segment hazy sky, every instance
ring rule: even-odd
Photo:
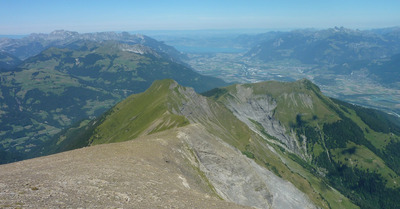
[[[276,0],[117,0],[0,0],[0,34],[25,34],[41,32],[47,33],[57,29],[63,29],[81,32],[109,31],[160,30],[186,30],[209,29],[243,29],[256,28],[260,29],[315,28],[325,28],[337,26],[362,29],[400,26],[400,0]]]

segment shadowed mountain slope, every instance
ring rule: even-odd
[[[0,51],[0,72],[8,71],[8,70],[12,69],[17,66],[17,65],[21,63],[21,60],[20,60],[14,56],[8,53]]]

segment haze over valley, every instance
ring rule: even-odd
[[[154,33],[155,37],[187,53],[189,57],[185,61],[197,71],[203,74],[218,77],[228,82],[237,82],[244,83],[268,80],[295,81],[302,78],[306,78],[319,85],[323,92],[330,96],[361,105],[379,109],[396,114],[400,113],[399,104],[399,86],[397,65],[399,53],[399,41],[400,27],[382,29],[360,30],[338,27],[325,29],[301,29],[289,31],[273,31],[255,34],[251,30],[249,35],[244,33],[247,31],[200,31],[196,33],[185,32],[170,34]]]

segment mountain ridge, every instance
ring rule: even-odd
[[[178,130],[177,137],[186,140],[196,155],[201,165],[200,167],[221,197],[239,204],[268,208],[284,207],[295,208],[299,207],[299,199],[306,209],[312,207],[306,197],[296,194],[300,192],[290,183],[285,180],[280,180],[272,173],[263,169],[243,155],[236,147],[242,150],[248,149],[246,144],[253,139],[257,141],[262,140],[233,116],[228,109],[210,100],[195,93],[192,89],[183,87],[171,80],[155,81],[152,86],[144,93],[137,95],[133,95],[123,102],[117,105],[98,122],[95,128],[91,129],[92,133],[88,143],[92,145],[107,142],[116,142],[108,139],[116,138],[120,141],[130,140],[136,136],[142,136],[142,133],[149,134],[155,134],[159,131]],[[239,182],[232,188],[225,186],[235,179],[247,179],[245,184]],[[148,101],[144,99],[152,99],[153,105],[141,104],[147,108],[143,109],[134,102]],[[186,117],[190,123],[184,122],[182,127],[174,125],[176,121],[182,121],[181,117]],[[146,117],[150,123],[144,123],[142,117]],[[251,175],[247,172],[240,171],[243,167],[247,167],[243,170],[251,171]],[[285,188],[286,193],[282,193],[278,187]],[[230,165],[232,157],[237,164]],[[128,107],[137,107],[132,112]],[[178,117],[170,117],[170,114],[179,115]],[[260,178],[265,179],[267,182],[260,182]],[[219,166],[219,174],[214,170]],[[238,172],[231,173],[231,168]],[[166,95],[168,100],[164,105]],[[269,199],[266,204],[265,196]],[[254,191],[255,186],[260,188]],[[151,116],[157,114],[155,119]],[[276,180],[271,183],[271,178]],[[161,114],[155,113],[157,110]],[[247,193],[252,195],[243,195]]]
[[[171,80],[155,82],[147,91],[139,95],[133,95],[124,102],[117,105],[90,129],[91,137],[85,137],[88,144],[96,144],[106,142],[109,136],[116,137],[122,141],[129,140],[135,135],[156,133],[158,131],[175,130],[175,125],[165,126],[169,124],[177,124],[176,121],[183,121],[182,116],[188,120],[179,129],[195,126],[189,129],[192,134],[181,134],[188,142],[195,152],[203,166],[206,175],[219,193],[225,199],[236,200],[238,204],[243,204],[263,207],[264,197],[258,200],[254,198],[263,193],[277,199],[270,190],[274,190],[272,185],[262,186],[254,195],[253,199],[246,195],[244,199],[238,197],[251,191],[261,183],[257,180],[248,182],[244,185],[239,182],[232,190],[225,186],[231,178],[225,176],[221,179],[215,173],[215,162],[224,162],[226,157],[218,160],[214,157],[222,155],[219,149],[227,149],[217,144],[223,143],[235,149],[233,156],[242,155],[257,162],[256,164],[244,170],[257,170],[259,166],[264,167],[255,173],[262,176],[267,174],[261,174],[266,167],[273,170],[273,176],[278,176],[302,189],[313,202],[321,207],[328,207],[325,198],[334,196],[338,198],[329,200],[329,204],[338,205],[351,205],[348,200],[333,190],[321,190],[317,183],[317,178],[312,176],[305,168],[294,167],[293,160],[284,156],[273,138],[267,143],[265,137],[241,121],[222,103],[209,98],[198,95],[192,90],[181,86]],[[162,105],[160,113],[161,117],[151,117],[145,112],[156,112],[152,109],[160,109],[156,105],[161,103],[155,102],[156,106],[142,105],[150,108],[146,110],[137,109],[129,111],[123,107],[130,103],[135,107],[134,102],[147,101],[140,97],[145,96],[149,98],[155,98],[165,101],[165,95],[171,99],[167,100],[167,105]],[[143,123],[140,118],[146,116],[151,123]],[[170,114],[178,115],[175,121],[170,119]],[[239,171],[234,175],[250,175]],[[239,168],[229,168],[230,164],[226,162],[227,170]],[[285,166],[289,161],[293,165],[289,168]],[[296,173],[291,173],[291,169],[295,169]],[[294,153],[289,148],[287,152]],[[308,176],[306,180],[302,175]],[[225,151],[230,154],[233,151]],[[241,179],[245,177],[233,177]],[[343,203],[338,202],[337,200],[343,201]],[[116,125],[120,123],[124,126]],[[310,185],[309,181],[314,182]]]
[[[263,60],[264,61],[270,61],[286,59],[295,59],[299,60],[303,63],[310,64],[340,64],[351,61],[369,60],[385,58],[400,52],[400,47],[398,43],[398,37],[391,35],[391,33],[382,33],[382,34],[349,29],[341,27],[337,27],[324,30],[296,30],[278,35],[253,47],[246,55],[246,56]]]
[[[116,105],[101,117],[88,123],[84,123],[54,138],[43,150],[53,150],[48,154],[88,146],[96,147],[100,144],[116,144],[146,137],[158,140],[165,135],[184,142],[196,160],[188,160],[196,163],[196,167],[211,189],[222,199],[242,205],[264,208],[364,208],[390,208],[397,207],[396,195],[400,193],[398,182],[400,164],[395,160],[400,158],[395,148],[400,144],[400,123],[381,112],[355,106],[324,96],[318,87],[306,79],[293,82],[268,81],[252,84],[237,84],[226,87],[214,89],[201,95],[197,94],[192,88],[185,87],[172,80],[155,81],[145,92],[133,95]],[[370,114],[378,119],[371,121]],[[382,125],[375,127],[375,122]]]
[[[214,91],[218,96],[217,100],[213,97],[207,98],[195,96],[194,92],[179,86],[178,91],[170,91],[174,97],[172,106],[175,113],[185,116],[192,123],[201,124],[214,135],[237,148],[245,155],[259,162],[264,166],[270,165],[269,169],[277,169],[275,175],[281,175],[285,180],[290,178],[280,170],[283,169],[279,163],[271,165],[271,161],[265,158],[265,152],[278,153],[279,159],[285,161],[292,160],[295,164],[299,164],[306,170],[298,171],[304,176],[309,176],[306,181],[313,182],[309,191],[318,191],[323,197],[327,197],[314,182],[316,178],[324,178],[334,187],[339,189],[363,207],[368,204],[372,204],[374,198],[364,199],[361,203],[358,198],[350,196],[348,187],[336,183],[337,179],[342,179],[346,184],[350,184],[350,179],[341,173],[344,168],[347,172],[360,173],[358,182],[369,181],[380,188],[380,192],[370,193],[369,185],[360,186],[358,193],[366,195],[376,195],[385,200],[389,208],[396,204],[392,196],[399,192],[398,184],[399,178],[397,171],[398,165],[389,159],[398,155],[389,149],[389,143],[398,144],[400,139],[395,130],[384,133],[376,129],[370,128],[373,124],[364,122],[367,118],[361,113],[371,111],[363,108],[357,109],[322,95],[318,87],[304,79],[293,83],[279,82],[264,82],[253,84],[241,84],[230,86]],[[358,163],[351,163],[347,159],[352,158]],[[274,134],[271,128],[281,131]],[[299,186],[299,182],[290,181],[295,185]],[[295,165],[291,164],[290,169],[295,169]],[[278,104],[270,106],[270,102]],[[284,139],[278,135],[285,135]],[[241,104],[244,108],[238,108]],[[371,158],[376,160],[369,162]],[[332,199],[328,203],[333,204]],[[368,180],[363,178],[373,178]]]

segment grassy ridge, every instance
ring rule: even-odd
[[[133,139],[142,134],[149,134],[175,127],[179,127],[188,124],[188,121],[182,116],[174,115],[170,113],[167,107],[167,103],[169,88],[173,81],[169,80],[162,81],[156,81],[148,90],[143,93],[131,96],[114,107],[111,112],[106,118],[102,124],[98,126],[90,140],[90,144],[96,144],[116,142],[124,141]]]

